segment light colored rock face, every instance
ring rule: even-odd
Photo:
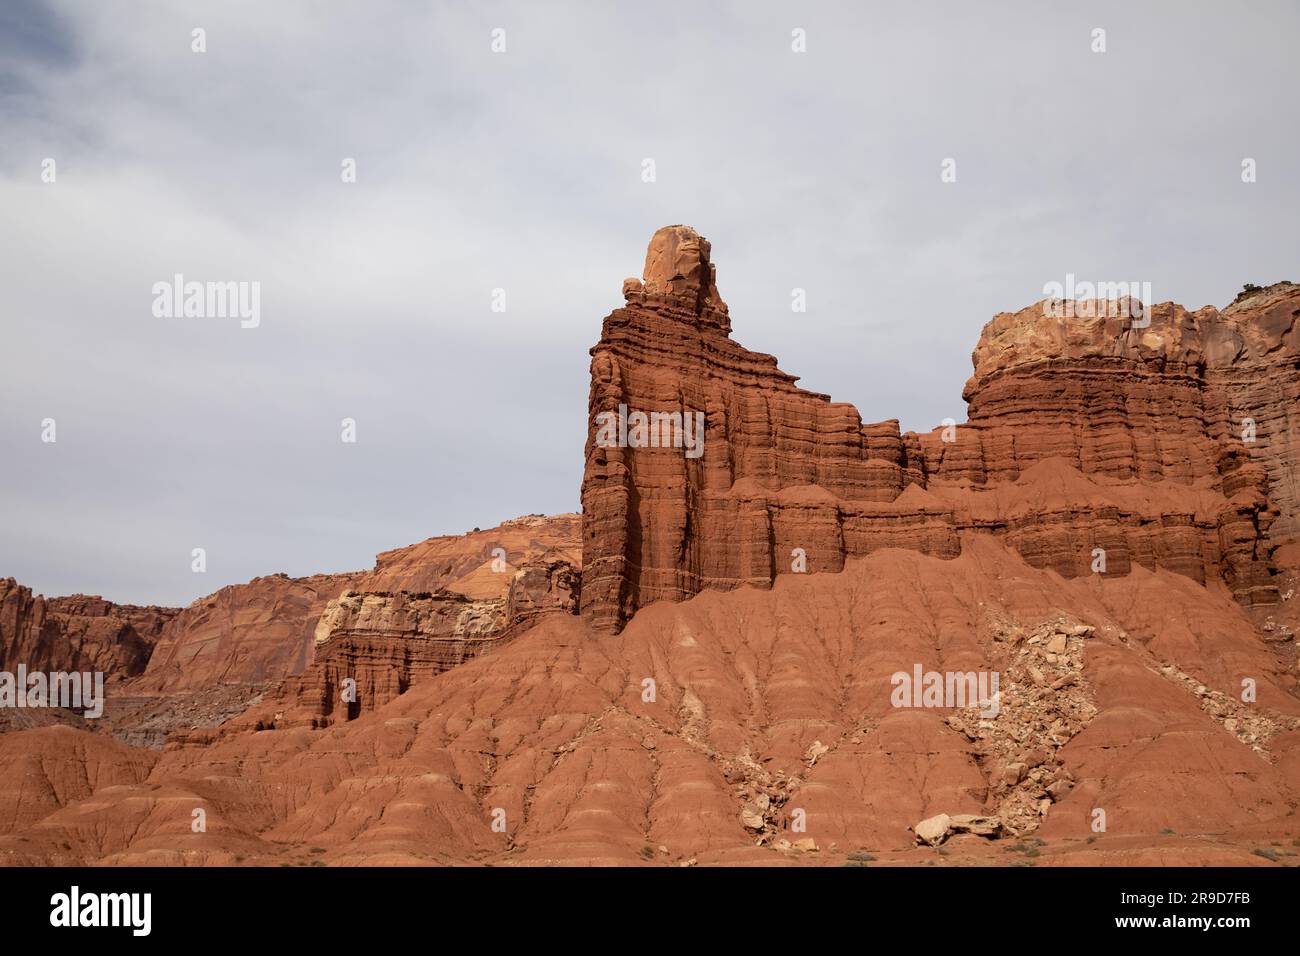
[[[505,594],[477,600],[445,588],[434,593],[346,591],[324,609],[314,633],[314,660],[303,676],[287,684],[259,718],[265,726],[309,725],[319,727],[342,720],[352,720],[380,708],[419,683],[500,646],[547,614],[575,612],[580,575],[569,563],[560,561],[531,563],[498,572]]]
[[[1004,831],[1000,817],[969,814],[939,814],[919,822],[912,828],[919,843],[934,847],[941,845],[952,835],[967,833],[991,839],[998,837]]]
[[[1000,818],[993,816],[983,816],[967,814],[953,815],[950,821],[950,830],[954,833],[969,833],[983,837],[993,838],[998,836],[1002,830],[1002,824]]]
[[[974,352],[975,374],[966,387],[970,421],[927,434],[900,434],[896,420],[864,425],[852,407],[798,388],[773,357],[747,351],[730,337],[730,319],[696,309],[691,296],[713,272],[708,243],[686,227],[671,225],[652,238],[643,292],[625,288],[626,305],[607,316],[592,356],[583,504],[583,611],[598,629],[617,631],[641,606],[749,584],[768,588],[780,573],[839,571],[847,558],[894,546],[951,558],[962,531],[977,530],[1002,536],[1032,564],[1072,577],[1127,574],[1135,567],[1170,569],[1202,583],[1222,580],[1246,606],[1276,606],[1279,596],[1273,551],[1296,537],[1300,461],[1300,286],[1273,286],[1220,312],[1155,305],[1148,328],[1132,328],[1130,318],[1063,319],[1046,316],[1042,303],[992,319]],[[608,447],[597,440],[602,416],[620,410],[704,415],[703,454],[689,458],[680,447]],[[1242,442],[1240,424],[1248,416],[1256,423],[1257,441]]]
[[[919,841],[934,846],[941,844],[948,834],[951,818],[946,814],[940,814],[918,822],[913,828]]]

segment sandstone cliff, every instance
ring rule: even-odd
[[[104,673],[107,679],[121,679],[142,673],[165,627],[178,614],[178,609],[117,605],[96,596],[42,597],[10,578],[0,580],[0,670],[13,672],[20,662],[33,672],[96,671]]]
[[[0,669],[103,671],[115,685],[102,719],[84,725],[73,714],[51,711],[0,711],[0,729],[67,722],[141,746],[160,747],[169,733],[213,727],[259,704],[268,692],[275,712],[287,708],[302,723],[335,719],[342,680],[356,680],[360,691],[352,715],[372,709],[421,680],[509,639],[545,611],[574,609],[579,585],[579,516],[551,516],[529,515],[464,534],[439,536],[380,554],[372,571],[293,578],[281,573],[226,587],[181,609],[125,606],[86,596],[45,598],[9,579],[0,579]],[[351,595],[365,595],[366,614],[348,617]]]
[[[1257,291],[1223,311],[1156,305],[1146,328],[1108,308],[1079,308],[1102,318],[1052,319],[1043,303],[992,319],[973,354],[975,373],[965,388],[970,420],[923,435],[900,433],[896,420],[865,425],[852,407],[797,387],[771,356],[747,351],[730,337],[731,319],[718,294],[709,244],[687,226],[669,226],[651,238],[643,279],[624,282],[626,305],[607,316],[592,357],[583,505],[583,612],[599,630],[619,630],[639,607],[661,600],[680,601],[709,588],[768,587],[781,572],[841,570],[845,559],[895,545],[953,558],[961,530],[978,529],[1006,538],[1030,563],[1065,575],[1126,574],[1134,564],[1171,569],[1201,582],[1221,579],[1244,604],[1271,605],[1279,601],[1273,550],[1295,537],[1300,416],[1300,286],[1284,284]],[[703,451],[658,438],[653,421],[674,423],[703,414]],[[651,417],[649,442],[623,423],[637,412]],[[613,415],[622,426],[614,443],[602,429]]]
[[[503,565],[498,573],[506,590],[503,595],[476,599],[445,588],[434,593],[347,591],[329,603],[316,626],[314,662],[301,679],[290,683],[279,698],[290,702],[289,722],[309,722],[318,728],[340,718],[350,720],[383,706],[416,684],[501,645],[551,612],[570,614],[576,612],[580,573],[565,560],[530,564],[515,568]],[[287,719],[277,704],[271,723],[278,725]]]
[[[317,575],[298,579],[279,574],[254,579],[246,584],[231,585],[197,601],[177,614],[160,638],[142,678],[132,685],[136,693],[165,693],[194,690],[218,683],[259,683],[303,672],[310,659],[314,627],[326,604],[354,582],[356,575]]]

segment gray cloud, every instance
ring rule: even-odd
[[[738,341],[774,355],[807,386],[917,430],[964,413],[960,395],[981,325],[995,312],[1027,305],[1064,274],[1151,281],[1157,299],[1224,305],[1244,283],[1297,278],[1295,96],[1300,70],[1289,47],[1300,21],[1294,4],[1093,3],[1048,10],[1040,4],[696,4],[116,3],[6,4],[0,49],[0,322],[0,438],[7,453],[0,479],[0,570],[48,594],[87,590],[121,600],[179,603],[255,574],[365,568],[378,550],[531,512],[577,509],[590,345],[658,225],[688,221],[710,238]],[[190,278],[261,281],[262,327],[243,331],[236,320],[153,318],[151,285],[178,272]],[[190,573],[190,548],[208,549],[209,574]],[[357,158],[359,183],[339,183],[342,158]],[[339,442],[341,418],[358,420],[358,444]],[[1259,182],[1240,183],[1242,157],[1258,159]],[[807,289],[809,312],[791,314],[790,289]],[[808,53],[790,53],[790,30],[807,29]],[[190,29],[207,29],[208,53],[190,52]],[[44,417],[58,420],[58,444],[39,442]],[[1089,32],[1107,29],[1108,53],[1090,53]],[[507,54],[489,53],[492,28],[507,30]],[[42,158],[57,159],[58,183],[40,183]],[[943,158],[958,160],[958,183],[939,182]],[[656,159],[658,182],[640,182],[642,158]],[[494,287],[507,289],[507,313],[489,310]]]

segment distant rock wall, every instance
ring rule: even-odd
[[[430,593],[445,589],[470,598],[506,598],[514,570],[526,562],[579,559],[577,515],[529,515],[462,535],[443,535],[378,555],[373,571],[292,578],[283,574],[261,577],[244,584],[228,586],[180,611],[160,637],[144,675],[132,685],[135,693],[170,693],[199,690],[217,683],[258,684],[304,674],[314,660],[322,612],[346,591]]]
[[[503,643],[535,623],[540,616],[553,612],[574,613],[578,602],[579,572],[566,561],[524,565],[508,575],[509,587],[505,597],[474,599],[446,589],[433,593],[348,591],[329,603],[316,625],[314,662],[281,696],[290,700],[288,722],[324,726],[335,721],[353,719],[384,705],[420,681],[444,672]],[[287,720],[282,710],[277,726]]]
[[[136,692],[166,693],[198,689],[220,683],[256,683],[302,673],[309,662],[316,621],[328,602],[351,584],[357,575],[319,575],[294,579],[282,574],[257,578],[245,584],[229,585],[181,610],[162,633],[142,678],[133,686]]]
[[[107,679],[120,679],[142,673],[166,624],[178,613],[177,609],[118,605],[95,596],[78,595],[46,599],[10,578],[0,579],[0,670],[14,672],[20,663],[29,671],[52,672],[88,671],[105,673]]]

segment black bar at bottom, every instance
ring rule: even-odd
[[[1046,930],[1076,938],[1206,939],[1226,944],[1254,932],[1292,932],[1296,876],[1288,868],[1197,869],[935,868],[859,868],[736,869],[699,867],[690,869],[375,868],[263,869],[0,869],[8,942],[37,937],[111,938],[127,945],[187,942],[315,942],[345,946],[440,928],[430,940],[450,945],[448,934],[482,934],[496,946],[505,938],[556,944],[573,934],[593,942],[609,930],[649,941],[665,931],[690,931],[694,943],[714,936],[722,943],[757,931],[767,945],[787,933],[796,941],[840,927],[862,935],[878,930],[921,933],[926,941],[963,941]]]

